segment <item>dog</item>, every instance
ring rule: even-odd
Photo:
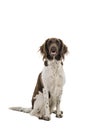
[[[43,57],[44,65],[44,67],[42,71],[39,75],[37,81],[35,89],[33,93],[32,100],[32,108],[13,107],[10,108],[10,109],[23,112],[29,113],[34,116],[38,117],[40,119],[48,121],[51,119],[51,113],[55,113],[56,115],[56,117],[61,118],[63,117],[63,111],[60,110],[60,105],[62,93],[64,84],[65,84],[65,76],[63,68],[63,62],[65,55],[68,51],[68,47],[65,45],[61,39],[53,38],[48,38],[40,47],[40,49],[39,49]]]

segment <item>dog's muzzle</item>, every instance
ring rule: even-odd
[[[52,57],[55,57],[58,53],[58,46],[56,44],[52,44],[51,46],[50,44],[49,51],[49,52]]]

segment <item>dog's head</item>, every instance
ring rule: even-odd
[[[47,59],[51,60],[55,58],[56,60],[60,60],[64,59],[65,54],[68,52],[68,48],[67,47],[63,42],[61,39],[54,38],[50,38],[46,40],[44,44],[43,43],[41,47],[40,45],[40,51],[43,56],[43,59]]]

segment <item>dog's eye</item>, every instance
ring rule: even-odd
[[[49,43],[52,43],[52,40],[50,40]]]
[[[48,44],[50,45],[52,42],[52,40],[50,40]]]
[[[48,48],[51,44],[52,42],[50,39],[47,43]]]
[[[56,43],[58,43],[58,40],[56,40]]]

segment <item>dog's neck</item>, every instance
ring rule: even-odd
[[[51,60],[45,59],[44,62],[44,64],[46,67],[53,64],[59,65],[63,65],[63,62],[61,60],[57,60],[55,59]]]

